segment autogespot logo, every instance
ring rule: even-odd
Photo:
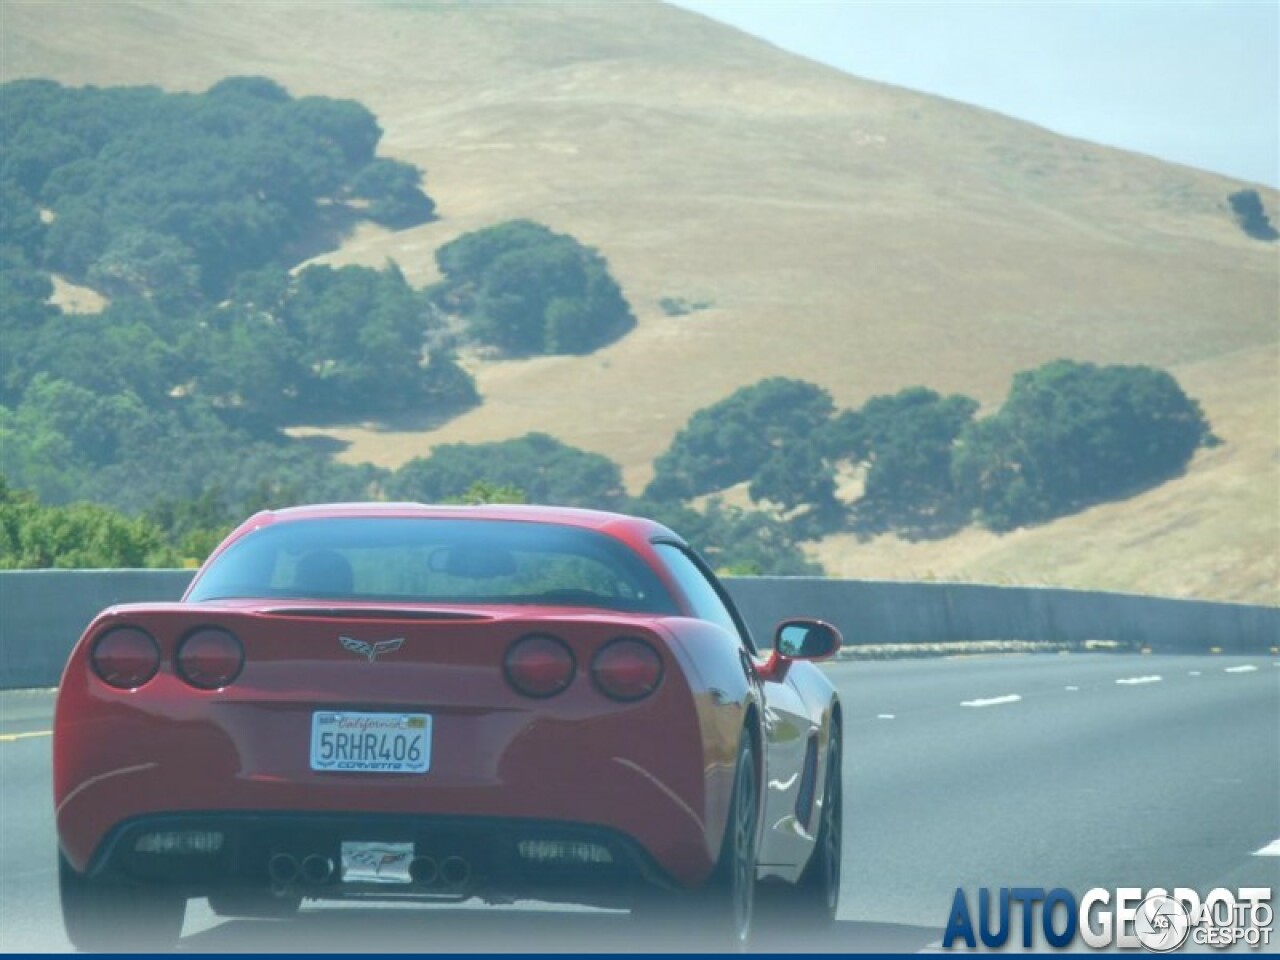
[[[1143,947],[1154,952],[1170,952],[1184,945],[1190,931],[1191,921],[1186,908],[1180,901],[1162,894],[1147,897],[1140,905],[1134,921],[1134,933]]]
[[[1140,949],[1167,954],[1189,944],[1193,949],[1239,947],[1258,949],[1270,946],[1274,914],[1271,888],[1247,887],[1233,891],[1216,887],[1202,900],[1197,892],[1188,888],[1143,890],[1139,888],[1091,889],[1078,899],[1064,888],[1002,888],[995,894],[988,888],[979,889],[974,912],[964,889],[957,888],[941,946],[1001,949],[1019,931],[1023,948],[1036,947],[1036,929],[1051,948],[1075,948],[1077,939],[1090,949]],[[1020,917],[1013,916],[1020,907]]]

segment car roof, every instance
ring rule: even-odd
[[[542,523],[591,529],[609,533],[622,540],[649,541],[658,538],[682,540],[669,529],[654,521],[626,514],[560,506],[520,504],[437,505],[408,502],[348,502],[304,505],[262,512],[250,519],[244,526],[254,526],[305,519],[385,517],[389,518],[460,519]]]

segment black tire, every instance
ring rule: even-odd
[[[719,860],[711,881],[709,926],[711,934],[732,949],[743,949],[750,942],[755,909],[759,808],[759,778],[752,742],[748,732],[744,730],[739,744],[733,792]]]
[[[112,879],[90,879],[76,872],[59,850],[58,859],[59,892],[64,925],[68,938],[77,949],[88,952],[159,952],[171,950],[180,937],[185,914],[186,898],[162,889],[131,885]]]
[[[799,910],[806,915],[806,922],[828,926],[834,923],[839,903],[841,879],[843,822],[842,757],[842,741],[839,727],[833,725],[829,741],[820,825],[814,852],[797,885]]]
[[[739,745],[733,790],[719,859],[706,886],[696,893],[654,888],[638,891],[632,909],[632,917],[637,926],[637,935],[646,938],[646,948],[652,951],[703,952],[734,952],[746,949],[750,941],[755,916],[757,832],[759,795],[758,767],[749,735],[744,731]]]
[[[295,915],[299,910],[302,898],[296,894],[277,895],[265,889],[236,887],[229,887],[209,893],[208,902],[213,912],[221,917],[267,919],[286,919]]]

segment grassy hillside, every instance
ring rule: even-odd
[[[821,383],[845,406],[916,383],[998,404],[1013,373],[1058,357],[1167,367],[1198,398],[1225,445],[1202,453],[1186,476],[1150,493],[1036,529],[999,537],[975,530],[939,544],[829,540],[816,551],[834,574],[1043,582],[1280,603],[1280,442],[1280,290],[1276,247],[1245,238],[1228,213],[1229,179],[1070,139],[978,109],[865,81],[802,60],[687,12],[657,4],[292,3],[94,2],[36,3],[4,0],[0,27],[0,79],[45,75],[67,83],[154,83],[170,89],[203,89],[228,74],[268,74],[297,94],[356,98],[371,107],[386,130],[381,152],[424,168],[441,220],[397,234],[364,227],[324,261],[378,265],[393,257],[415,284],[435,280],[432,251],[460,233],[516,216],[536,219],[600,248],[631,301],[640,327],[594,356],[471,363],[485,404],[432,433],[413,422],[327,425],[322,430],[350,443],[343,457],[397,465],[440,442],[494,440],[541,429],[620,461],[633,489],[649,479],[651,463],[692,411],[768,374],[785,374]],[[664,296],[710,302],[707,310],[670,318],[657,305]],[[1280,212],[1275,192],[1262,191],[1274,219]]]

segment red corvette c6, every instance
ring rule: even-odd
[[[768,652],[759,652],[723,587],[683,540],[656,522],[614,514],[545,507],[433,507],[411,504],[352,504],[307,507],[257,514],[234,531],[199,571],[181,602],[125,605],[105,610],[90,624],[67,663],[55,710],[54,779],[62,909],[69,937],[80,948],[168,946],[180,935],[187,898],[207,896],[215,912],[232,916],[288,914],[304,899],[543,900],[618,906],[697,901],[708,925],[741,942],[750,935],[757,882],[802,892],[795,904],[818,921],[833,918],[839,893],[841,824],[841,707],[833,687],[810,661],[832,656],[841,642],[835,629],[814,619],[785,621]]]

